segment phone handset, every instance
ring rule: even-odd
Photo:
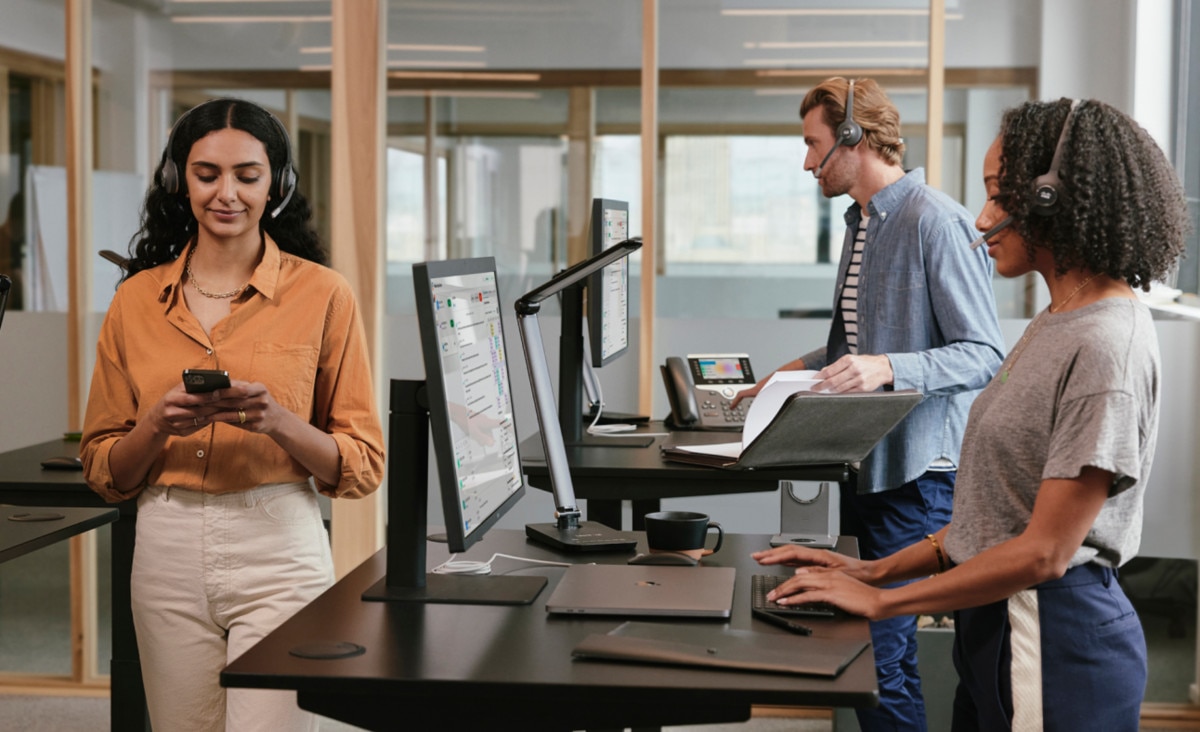
[[[700,419],[699,409],[695,396],[695,386],[685,361],[678,357],[667,357],[665,366],[661,367],[671,411],[669,419],[674,427],[687,429],[694,426]]]
[[[689,354],[686,358],[669,357],[661,368],[671,409],[667,427],[675,429],[734,431],[741,429],[751,400],[744,400],[735,408],[732,403],[738,392],[753,386],[755,382],[747,354],[722,354]]]

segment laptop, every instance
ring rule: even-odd
[[[578,564],[569,566],[547,602],[546,611],[552,614],[581,614],[650,617],[656,616],[673,617],[728,618],[731,611],[736,569],[728,567]]]

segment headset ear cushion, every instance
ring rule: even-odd
[[[1034,188],[1033,210],[1040,215],[1050,215],[1058,209],[1058,202],[1061,195],[1060,181],[1057,175],[1051,174],[1045,174],[1034,180]]]
[[[177,169],[173,160],[168,157],[161,166],[160,178],[162,186],[168,194],[173,194],[178,193],[179,185]]]
[[[858,144],[863,139],[863,130],[861,126],[852,120],[847,120],[838,126],[836,133],[843,146],[852,147]]]
[[[296,186],[296,175],[295,171],[289,163],[284,169],[280,178],[280,184],[278,188],[279,195],[281,199],[289,198]]]

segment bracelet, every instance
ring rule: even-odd
[[[925,537],[930,542],[938,560],[939,573],[947,570],[946,558],[940,545],[936,538],[933,534],[929,534]]]

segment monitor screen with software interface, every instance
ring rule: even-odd
[[[412,268],[429,398],[429,413],[449,548],[453,552],[463,552],[524,495],[508,367],[508,353],[503,335],[501,309],[494,259],[489,257],[418,264]]]
[[[609,265],[592,277],[588,287],[588,331],[592,366],[601,367],[608,364],[626,352],[629,345],[629,259],[625,257]],[[591,219],[591,257],[596,255],[629,238],[629,211],[628,202],[598,198],[593,200]]]

